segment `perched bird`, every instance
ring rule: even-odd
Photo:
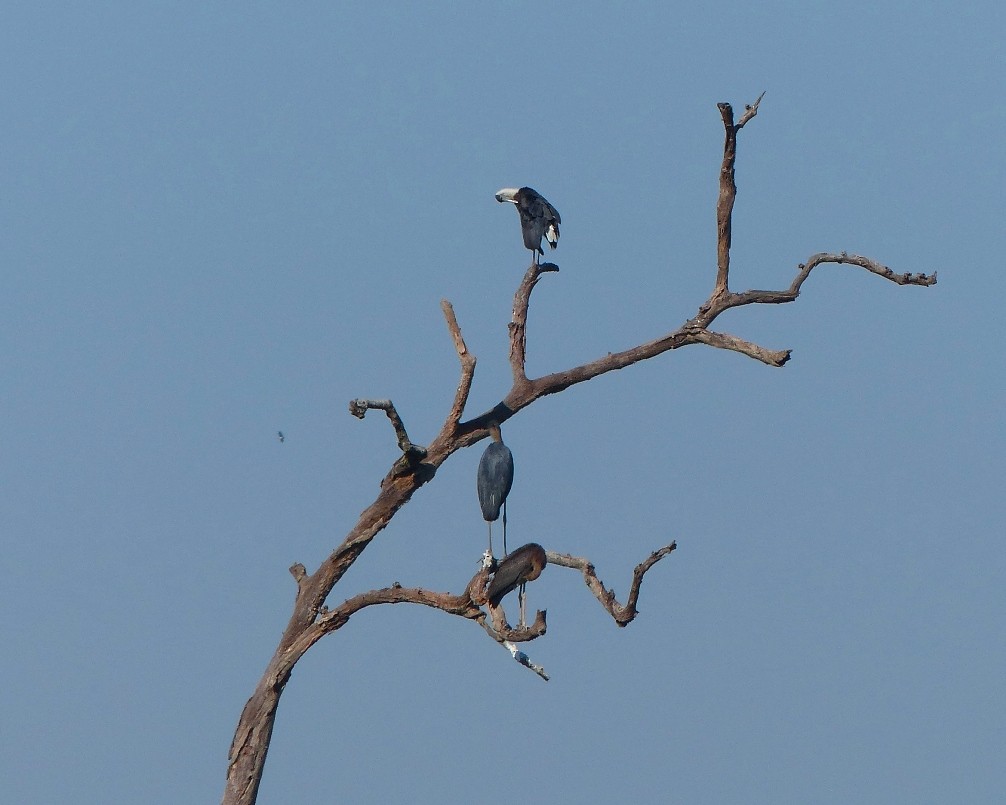
[[[556,248],[559,235],[560,214],[545,198],[529,187],[520,188],[501,188],[495,195],[498,202],[509,202],[515,204],[520,217],[524,244],[526,248],[532,251],[534,264],[537,264],[539,255],[544,253],[541,244],[543,235],[552,249]]]
[[[520,617],[519,624],[522,628],[525,624],[525,586],[528,581],[533,581],[539,577],[547,562],[545,550],[538,543],[529,543],[517,549],[501,561],[488,587],[487,596],[490,604],[497,607],[505,595],[519,587]]]
[[[503,510],[503,531],[504,553],[506,555],[506,499],[512,486],[514,471],[513,457],[508,447],[502,441],[501,434],[498,424],[494,423],[488,427],[493,440],[486,448],[480,460],[477,475],[477,492],[483,516],[489,527],[489,553],[492,554],[492,522],[499,518],[501,506]]]

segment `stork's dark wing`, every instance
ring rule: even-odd
[[[541,573],[547,561],[545,552],[541,545],[534,543],[529,543],[515,550],[501,561],[487,591],[488,599],[493,606],[498,606],[503,597],[515,589],[523,582],[535,580]]]
[[[556,224],[561,224],[561,219],[559,213],[547,200],[539,196],[544,208],[544,214],[547,221],[553,222]]]
[[[540,247],[540,240],[543,235],[548,242],[551,248],[556,248],[559,235],[559,226],[561,218],[557,210],[542,196],[536,191],[529,187],[521,187],[517,194],[517,204],[525,230],[533,221],[533,228],[537,236],[536,245]]]
[[[514,475],[514,467],[512,453],[504,443],[492,441],[487,447],[480,460],[477,475],[477,491],[484,519],[488,521],[494,521],[498,519],[501,507],[511,489]]]

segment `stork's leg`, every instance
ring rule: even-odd
[[[522,628],[526,625],[526,606],[525,583],[521,583],[519,587],[519,627]]]
[[[492,526],[491,521],[487,521],[489,530],[489,550],[490,556],[493,556],[492,543]]]
[[[504,501],[503,506],[502,520],[503,536],[504,556],[508,555],[507,542],[506,536],[507,526],[506,501]]]

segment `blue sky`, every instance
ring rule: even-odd
[[[438,304],[448,297],[479,364],[467,414],[493,406],[509,389],[506,321],[527,260],[513,210],[492,199],[498,186],[531,184],[563,215],[558,265],[535,289],[528,328],[529,374],[559,370],[674,330],[709,296],[715,273],[714,207],[723,134],[715,102],[749,103],[766,90],[759,116],[740,134],[733,288],[784,288],[811,253],[844,250],[868,255],[900,271],[939,271],[936,288],[902,288],[850,267],[819,267],[795,304],[729,312],[718,328],[795,354],[783,370],[694,346],[541,400],[504,427],[518,467],[509,507],[511,539],[590,557],[607,583],[624,595],[634,564],[672,538],[680,548],[647,575],[636,623],[618,630],[572,571],[551,567],[529,590],[530,606],[548,608],[549,633],[528,650],[553,676],[548,685],[515,664],[473,624],[423,608],[379,607],[362,613],[304,657],[283,697],[260,802],[803,802],[992,801],[1006,786],[1004,479],[1003,126],[1000,3],[766,3],[739,10],[586,3],[481,7],[339,4],[7,4],[0,27],[0,271],[0,390],[4,733],[0,788],[11,803],[216,802],[236,719],[276,644],[293,602],[292,562],[315,568],[373,499],[397,450],[384,417],[350,418],[351,397],[392,397],[417,443],[433,438],[450,407],[459,368]],[[459,592],[474,571],[486,533],[473,487],[481,445],[453,457],[381,534],[333,593],[333,601],[393,582]]]

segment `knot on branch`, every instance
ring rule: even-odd
[[[376,407],[376,405],[369,405],[370,401],[358,399],[354,399],[349,402],[349,410],[352,415],[360,419],[364,418],[367,410],[371,407]]]

